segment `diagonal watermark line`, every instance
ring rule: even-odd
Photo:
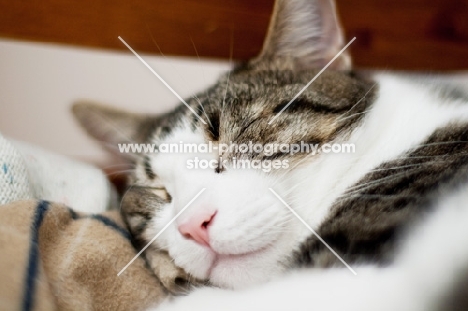
[[[307,85],[303,87],[300,91],[294,98],[290,100],[288,104],[279,111],[273,119],[268,122],[268,125],[272,125],[271,124],[275,119],[294,102],[311,84],[332,64],[355,40],[356,38],[355,36],[346,46],[341,49],[335,57],[316,75],[315,76]]]
[[[191,201],[186,204],[186,206],[181,209],[158,233],[151,241],[147,243],[148,244],[139,251],[134,257],[116,276],[120,276],[137,258],[155,241],[179,216],[201,195],[206,189],[207,188],[203,188]]]
[[[163,80],[161,76],[154,71],[149,65],[149,64],[142,59],[125,41],[125,40],[118,36],[118,39],[136,56],[153,74],[171,91],[193,114],[198,117],[198,118],[202,123],[206,125],[207,123],[195,112],[193,108],[189,106],[183,98],[168,84]]]
[[[357,275],[357,273],[329,246],[315,231],[286,203],[272,188],[268,188],[288,209],[306,226],[323,244],[341,261],[354,275]]]

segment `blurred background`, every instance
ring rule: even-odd
[[[136,111],[147,112],[163,112],[176,105],[178,101],[161,83],[116,37],[120,36],[131,46],[184,98],[215,81],[218,75],[231,67],[231,55],[234,62],[249,59],[260,51],[273,5],[273,0],[199,0],[195,1],[183,0],[134,1],[114,0],[75,1],[71,0],[0,1],[0,132],[8,137],[33,143],[56,152],[100,164],[109,161],[98,145],[88,139],[73,120],[69,112],[71,103],[78,98],[93,99]],[[452,74],[458,79],[468,81],[463,71],[468,69],[468,0],[398,0],[337,0],[338,9],[347,38],[358,37],[350,48],[356,67],[389,70],[407,70],[433,73]]]

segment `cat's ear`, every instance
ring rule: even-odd
[[[301,68],[323,68],[328,62],[334,58],[344,45],[343,34],[337,16],[335,4],[334,0],[276,0],[269,28],[262,52],[255,62],[269,62],[274,61],[278,58],[288,58]],[[345,50],[329,67],[338,70],[347,70],[351,69],[351,58]]]
[[[114,153],[118,153],[118,144],[125,143],[138,143],[142,142],[144,132],[145,124],[149,122],[149,118],[143,115],[131,113],[93,102],[87,101],[78,101],[73,104],[72,111],[75,118],[86,131],[91,136],[101,143],[105,148]]]

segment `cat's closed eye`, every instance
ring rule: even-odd
[[[217,141],[219,140],[220,132],[220,117],[219,112],[213,112],[208,114],[207,113],[208,126],[208,130],[209,138],[213,141]]]

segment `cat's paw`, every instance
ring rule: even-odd
[[[182,269],[176,266],[171,258],[166,251],[154,249],[149,249],[144,253],[151,268],[166,289],[174,295],[180,295],[187,294],[194,286],[201,285],[202,282],[190,276]]]

